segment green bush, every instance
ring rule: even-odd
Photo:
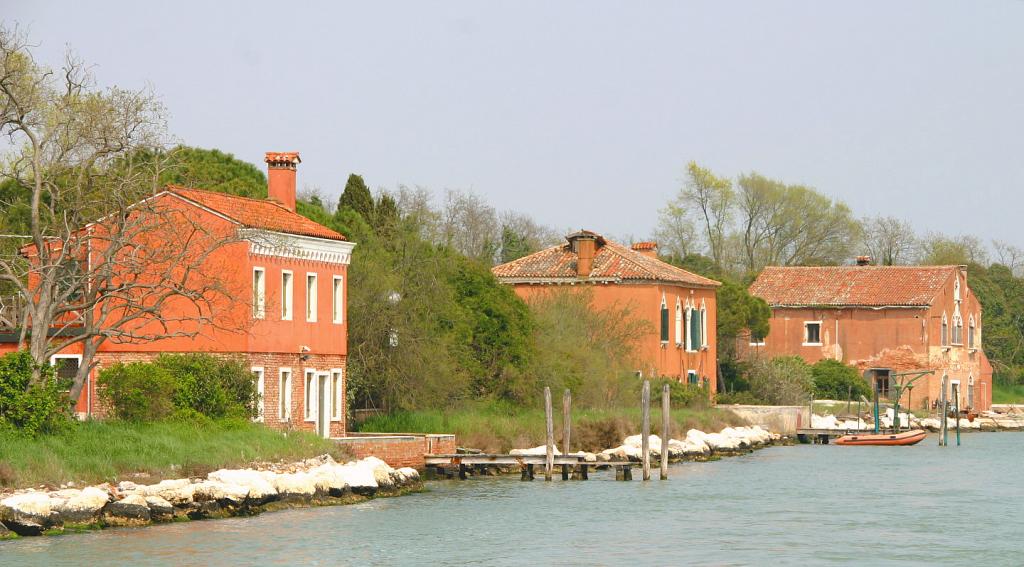
[[[12,427],[22,433],[32,435],[57,432],[70,423],[70,402],[65,391],[70,385],[57,379],[51,367],[44,367],[40,383],[30,385],[35,364],[30,354],[26,350],[0,356],[0,427]]]
[[[799,356],[781,356],[766,360],[758,360],[752,365],[748,381],[751,386],[751,392],[753,396],[772,405],[799,405],[807,403],[813,393],[813,383],[810,366]]]
[[[673,378],[663,378],[651,380],[651,406],[660,407],[663,384],[668,384],[670,388],[670,400],[673,408],[686,408],[701,409],[709,406],[709,397],[707,388],[703,385],[697,385],[685,384]],[[642,387],[642,380],[636,380],[638,385],[636,394],[638,401]]]
[[[812,365],[811,370],[814,387],[814,394],[817,399],[828,399],[839,400],[852,399],[856,400],[861,396],[870,397],[872,393],[870,388],[865,380],[855,368],[833,359],[823,359]]]
[[[163,419],[171,415],[174,410],[173,398],[176,388],[176,379],[166,368],[153,364],[136,362],[127,364],[117,363],[101,372],[99,378],[101,396],[112,408],[114,417],[130,421],[151,421]]]
[[[184,354],[180,355],[160,355],[153,364],[166,370],[174,379],[176,384],[173,400],[176,410],[191,410],[211,418],[235,417],[240,418],[251,418],[257,416],[259,397],[254,375],[241,360],[220,358],[205,354]]]

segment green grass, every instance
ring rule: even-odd
[[[459,445],[483,450],[487,452],[506,452],[512,449],[539,446],[545,443],[545,418],[543,409],[511,407],[485,404],[473,404],[459,409],[400,412],[371,418],[358,427],[363,432],[426,433],[455,433]],[[594,451],[617,446],[625,436],[640,433],[641,417],[639,408],[621,408],[617,409],[577,409],[573,411],[571,440],[573,448]],[[743,425],[743,421],[731,412],[711,408],[705,409],[682,409],[672,410],[672,436],[683,436],[690,427],[706,431],[717,431],[729,425]],[[651,413],[652,433],[659,434],[661,429],[660,407],[653,407]],[[561,407],[555,409],[554,427],[556,439],[561,439],[562,425]]]
[[[345,457],[336,444],[309,433],[282,433],[258,424],[240,420],[214,421],[137,423],[93,421],[73,424],[66,432],[32,438],[10,431],[0,430],[0,486],[15,487],[62,484],[72,480],[78,483],[114,482],[127,479],[139,482],[154,482],[162,479],[204,475],[219,468],[244,466],[256,461],[297,460],[327,453],[339,458]]]
[[[1001,384],[997,382],[993,387],[992,392],[993,403],[998,404],[1020,404],[1024,403],[1024,384],[1017,384],[1011,385]]]

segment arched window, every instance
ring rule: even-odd
[[[963,321],[959,311],[959,306],[954,313],[953,318],[952,340],[952,344],[957,345],[963,345]]]
[[[677,346],[682,346],[683,342],[683,310],[682,303],[677,295],[675,305],[675,343]]]
[[[972,313],[969,318],[968,335],[968,348],[973,349],[975,348],[975,338],[976,332],[975,319]]]
[[[660,339],[663,344],[667,344],[669,340],[669,314],[665,297],[663,293],[660,308]]]
[[[958,302],[961,300],[961,290],[959,277],[957,276],[955,280],[954,287],[954,300]]]
[[[693,326],[692,324],[694,311],[689,300],[687,300],[684,310],[685,314],[685,327],[686,331],[685,342],[685,348],[688,352],[694,350],[694,346],[695,336],[693,332]]]
[[[945,313],[943,313],[941,321],[941,332],[940,336],[941,340],[941,346],[948,346],[949,342],[948,327],[948,322],[947,317]]]
[[[688,313],[688,350],[695,351],[699,349],[703,340],[701,330],[701,316],[695,306],[691,304]]]
[[[701,303],[700,314],[700,323],[701,321],[700,330],[700,335],[701,339],[700,344],[701,347],[708,347],[707,328],[707,313],[706,304],[703,299]]]

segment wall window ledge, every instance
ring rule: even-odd
[[[806,342],[802,343],[802,346],[823,346],[823,343],[819,342],[813,343],[809,343]]]

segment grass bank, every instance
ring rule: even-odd
[[[127,479],[142,483],[155,482],[162,479],[201,476],[219,468],[244,466],[256,461],[299,460],[326,453],[343,459],[342,450],[335,444],[309,433],[283,433],[243,420],[131,423],[113,421],[76,423],[63,433],[32,438],[9,431],[0,431],[0,486],[15,488],[42,485],[57,485],[71,481],[78,483],[114,482]]]
[[[1024,404],[1024,385],[1021,384],[1009,385],[995,383],[992,390],[993,403],[998,404]]]
[[[506,452],[512,449],[538,446],[545,443],[545,415],[542,409],[514,407],[486,404],[475,404],[449,410],[427,410],[411,412],[400,412],[371,418],[358,427],[361,432],[454,433],[461,446],[480,449],[486,452]],[[641,414],[639,408],[621,408],[617,409],[578,409],[573,411],[571,436],[573,448],[595,451],[618,446],[624,437],[639,433],[641,426]],[[672,430],[675,437],[684,436],[687,430],[693,428],[708,432],[717,431],[731,425],[744,425],[744,421],[731,412],[712,408],[702,409],[681,408],[672,411]],[[652,433],[661,434],[660,406],[651,409]],[[555,438],[560,441],[562,429],[561,407],[555,409]]]

